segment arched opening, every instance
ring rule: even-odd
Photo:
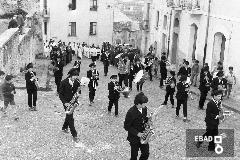
[[[225,35],[219,32],[217,32],[214,36],[213,52],[212,57],[212,66],[214,66],[218,63],[217,62],[221,61],[223,64],[224,60],[224,55],[225,49],[226,37],[224,36]]]
[[[171,62],[172,64],[176,64],[177,55],[178,43],[178,34],[177,33],[173,33],[173,38],[172,47],[172,51]]]
[[[166,30],[167,28],[167,17],[168,16],[164,15],[163,28],[164,29]]]
[[[135,43],[135,40],[133,39],[131,39],[131,44],[134,49],[136,45]]]
[[[196,49],[197,35],[198,28],[196,24],[192,24],[190,28],[190,32],[189,45],[189,53],[191,53],[191,57],[193,61],[194,60],[196,59]]]
[[[166,34],[163,33],[162,36],[162,52],[166,52],[168,50],[166,48],[167,38]]]
[[[155,56],[157,53],[157,41],[155,41],[154,44],[153,48],[154,46],[154,52],[153,52]]]
[[[179,19],[177,18],[175,18],[174,23],[174,27],[179,27]]]

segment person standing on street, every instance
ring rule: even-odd
[[[36,72],[33,71],[33,64],[31,63],[30,62],[27,66],[28,71],[27,72],[25,75],[26,85],[28,97],[28,102],[29,110],[32,111],[37,111],[36,107],[37,95],[37,88],[36,81],[38,80],[36,76]]]
[[[144,144],[141,143],[140,138],[144,135],[143,131],[145,130],[144,126],[148,121],[147,112],[147,108],[143,105],[148,102],[148,98],[145,96],[143,92],[142,92],[138,94],[137,94],[134,100],[134,106],[129,109],[126,115],[124,123],[124,128],[127,132],[128,130],[128,135],[127,140],[129,141],[131,148],[131,156],[130,160],[137,160],[139,148],[141,151],[141,155],[139,159],[140,160],[147,160],[149,156],[149,145],[148,143]]]
[[[89,97],[90,105],[89,103],[90,107],[94,102],[94,99],[97,86],[98,86],[98,82],[97,82],[99,79],[99,73],[96,68],[96,64],[94,63],[92,63],[88,66],[91,68],[88,72],[87,70],[87,78],[91,79],[90,80],[88,85],[89,91]]]
[[[194,86],[195,87],[198,85],[196,84],[197,82],[197,78],[199,74],[200,71],[199,66],[199,61],[197,60],[195,60],[191,70],[192,74],[191,72],[191,82]]]
[[[68,107],[71,105],[70,102],[80,86],[80,84],[76,79],[78,78],[79,74],[78,70],[74,68],[68,72],[68,77],[65,79],[60,83],[59,92],[59,97],[61,101],[63,104],[65,111],[68,111]],[[69,127],[74,141],[77,142],[78,142],[77,132],[74,126],[74,123],[73,112],[71,113],[66,113],[66,115],[64,123],[62,127],[62,131],[66,133],[68,133],[68,129]]]
[[[58,56],[57,58],[57,62],[55,64],[54,71],[55,83],[57,87],[57,93],[59,93],[59,89],[63,74],[63,70],[64,64],[61,60],[61,56]]]
[[[161,57],[160,66],[160,72],[161,76],[160,83],[160,88],[163,88],[163,84],[164,86],[163,81],[167,78],[167,74],[166,61],[166,57],[164,56]]]
[[[106,52],[102,54],[102,58],[104,67],[104,76],[107,76],[110,59],[110,56],[108,51],[106,51]]]

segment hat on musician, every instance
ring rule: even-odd
[[[7,75],[5,78],[6,81],[9,81],[14,78],[13,77],[12,75]]]
[[[216,96],[224,94],[223,93],[223,91],[219,90],[216,90],[212,91],[211,97],[212,96]]]
[[[91,67],[96,67],[96,64],[94,63],[92,63],[88,66]]]
[[[217,74],[217,77],[223,77],[224,74],[223,71],[219,71]]]
[[[33,64],[31,63],[30,62],[27,66],[27,69],[32,68],[33,68]]]
[[[70,77],[73,76],[79,76],[79,72],[77,68],[73,68],[69,70],[71,71],[68,72],[68,74]]]
[[[141,93],[137,94],[134,100],[134,104],[136,105],[146,103],[148,102],[148,98],[145,96],[143,92],[139,92]]]
[[[109,78],[112,79],[117,79],[118,76],[117,75],[113,75]]]

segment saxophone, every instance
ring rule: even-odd
[[[70,114],[69,115],[73,113],[75,109],[79,104],[78,99],[80,97],[81,91],[81,83],[78,78],[77,80],[76,78],[77,81],[80,85],[77,90],[73,97],[69,103],[70,104],[67,108],[66,110],[66,114]]]
[[[151,111],[149,118],[148,116],[148,121],[144,124],[145,130],[143,131],[143,135],[140,139],[141,144],[147,144],[150,140],[150,139],[154,134],[153,125],[152,118],[153,114]]]

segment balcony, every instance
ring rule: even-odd
[[[43,9],[43,17],[46,18],[50,18],[50,9]]]
[[[182,0],[167,0],[167,6],[173,8],[175,9],[173,10],[182,10]]]

